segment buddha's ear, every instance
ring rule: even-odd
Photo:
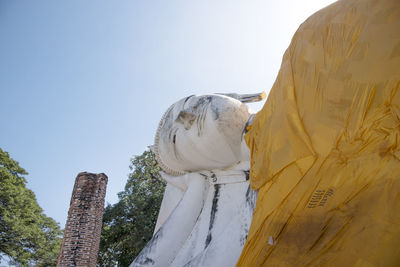
[[[196,118],[196,115],[189,111],[181,111],[178,116],[176,120],[176,122],[183,124],[185,129],[188,130],[190,129]]]
[[[162,178],[170,184],[178,188],[184,192],[187,190],[187,184],[186,179],[187,179],[185,175],[181,176],[173,176],[166,173],[162,171],[159,172],[159,173]]]
[[[266,96],[265,92],[260,92],[262,93],[252,94],[245,94],[227,93],[217,93],[218,95],[222,95],[230,97],[238,100],[242,102],[243,103],[248,103],[261,101],[266,98]]]

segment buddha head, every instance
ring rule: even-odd
[[[158,162],[163,171],[171,175],[178,176],[189,172],[205,170],[224,169],[234,165],[244,160],[249,160],[249,153],[243,153],[243,136],[246,125],[251,115],[248,106],[244,103],[259,101],[265,98],[265,93],[248,95],[226,94],[192,95],[178,101],[168,108],[161,120],[156,134],[154,147],[153,148]]]

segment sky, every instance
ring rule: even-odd
[[[38,202],[46,214],[54,219],[64,228],[75,178],[79,172],[105,173],[108,177],[106,203],[115,204],[118,200],[117,193],[124,190],[129,171],[130,157],[141,154],[148,146],[153,144],[154,135],[161,116],[170,105],[180,99],[193,94],[222,93],[244,93],[269,92],[279,70],[283,54],[296,30],[305,19],[320,9],[334,2],[330,0],[281,1],[259,0],[202,0],[138,1],[80,0],[58,1],[51,0],[17,1],[0,0],[0,148],[6,151],[27,171],[27,187],[35,193]],[[260,110],[263,102],[249,106],[255,111]]]

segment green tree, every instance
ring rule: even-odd
[[[107,205],[103,217],[103,225],[98,262],[98,266],[128,266],[151,238],[154,230],[165,187],[165,183],[158,174],[160,170],[156,162],[154,155],[150,150],[146,150],[142,155],[132,158],[130,168],[131,172],[125,186],[125,190],[118,194],[119,199],[118,203],[111,205]]]
[[[62,232],[59,226],[53,219],[46,216],[36,201],[35,194],[30,190],[26,188],[26,179],[22,176],[28,174],[19,164],[10,157],[8,153],[0,149],[0,262],[6,258],[11,259],[10,264],[21,266],[26,266],[30,265],[39,266],[55,266],[62,238]]]

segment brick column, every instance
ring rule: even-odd
[[[61,267],[72,266],[96,266],[102,225],[102,219],[104,207],[104,202],[108,178],[104,173],[98,174],[83,172],[77,176],[72,194],[68,216],[64,232],[64,235],[58,260],[57,266]]]

